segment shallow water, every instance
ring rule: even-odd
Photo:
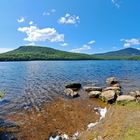
[[[35,106],[38,111],[43,102],[52,100],[54,96],[59,96],[63,94],[64,86],[66,83],[73,82],[79,82],[83,85],[96,83],[97,85],[104,86],[105,84],[105,80],[107,77],[114,76],[118,77],[118,79],[122,81],[121,83],[125,92],[132,90],[139,89],[140,77],[140,61],[31,61],[29,62],[0,62],[0,90],[5,91],[6,95],[4,99],[0,103],[0,115],[3,115],[7,113],[11,113],[16,112],[17,109],[27,109],[33,106]]]

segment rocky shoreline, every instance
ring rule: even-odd
[[[116,104],[124,105],[128,103],[133,102],[140,103],[140,91],[133,91],[126,95],[122,92],[122,88],[119,81],[115,77],[111,77],[106,79],[106,87],[99,87],[95,85],[91,85],[83,86],[79,83],[70,83],[65,86],[64,94],[66,98],[58,98],[54,100],[54,101],[43,106],[42,110],[38,112],[34,107],[29,111],[22,111],[6,116],[5,118],[8,122],[4,120],[0,121],[2,125],[0,125],[0,138],[3,140],[14,140],[18,139],[33,140],[76,140],[82,139],[81,136],[84,131],[90,131],[94,129],[100,125],[105,118],[106,114],[109,114],[109,108]],[[96,136],[93,140],[103,140],[102,136]],[[6,128],[6,124],[8,124]],[[81,93],[82,90],[82,95]]]

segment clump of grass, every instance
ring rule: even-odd
[[[134,101],[132,102],[128,102],[125,104],[116,104],[118,105],[122,105],[127,107],[136,109],[140,109],[140,103],[138,103]]]
[[[130,127],[126,130],[123,140],[139,140],[140,136],[140,132],[139,134],[140,129],[132,127]]]

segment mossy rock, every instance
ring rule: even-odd
[[[5,94],[5,92],[1,91],[0,92],[0,99],[4,98]]]

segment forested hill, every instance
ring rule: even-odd
[[[96,59],[95,57],[87,54],[74,53],[62,51],[47,47],[33,46],[23,46],[19,47],[19,48],[12,51],[10,51],[6,53],[0,54],[0,61],[21,61],[38,60],[87,60]]]
[[[33,46],[22,46],[12,51],[10,51],[6,53],[0,54],[0,61],[22,61],[39,60],[140,60],[140,50],[132,48],[128,48],[116,51],[104,53],[98,54],[88,55],[90,54],[75,53],[58,50],[51,48],[47,47]]]

